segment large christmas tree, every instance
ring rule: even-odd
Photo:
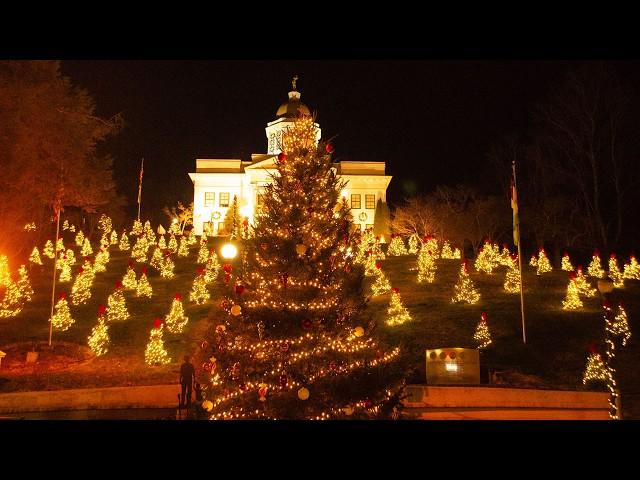
[[[241,248],[241,265],[224,266],[230,293],[221,306],[227,313],[223,323],[212,326],[212,331],[200,347],[198,363],[202,362],[202,381],[205,399],[213,403],[209,414],[212,419],[248,418],[309,419],[382,417],[390,414],[396,397],[394,387],[397,376],[386,367],[399,353],[399,349],[385,351],[369,336],[375,325],[358,323],[357,315],[365,305],[362,289],[362,266],[354,266],[348,247],[355,247],[351,237],[352,224],[348,207],[338,199],[345,184],[337,178],[330,154],[333,148],[330,144],[316,143],[317,128],[311,117],[299,117],[283,136],[281,150],[275,163],[276,173],[262,195],[262,210],[255,216],[251,237]]]

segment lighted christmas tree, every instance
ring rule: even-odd
[[[171,359],[169,357],[167,352],[164,347],[163,332],[164,326],[161,319],[155,319],[153,328],[151,329],[150,338],[145,351],[145,362],[151,366],[163,365],[171,363]]]
[[[165,323],[169,332],[174,333],[182,333],[185,327],[188,322],[188,317],[185,316],[182,301],[182,297],[180,294],[176,294],[172,303],[170,311],[165,318]]]
[[[615,378],[615,369],[613,366],[613,360],[615,356],[616,345],[615,344],[616,335],[614,326],[616,320],[613,314],[612,306],[609,300],[605,299],[603,306],[605,322],[605,333],[606,355],[605,365],[607,372],[607,377],[606,384],[609,391],[609,404],[610,408],[609,413],[611,419],[620,419],[619,415],[617,401],[619,394]]]
[[[160,269],[160,276],[166,279],[170,279],[174,277],[174,272],[175,264],[170,256],[170,252],[168,250],[165,254],[165,257]]]
[[[585,371],[583,375],[583,385],[592,382],[606,382],[608,379],[608,373],[607,368],[599,353],[593,352],[589,354]]]
[[[588,267],[587,274],[592,277],[599,278],[604,278],[605,272],[602,267],[600,256],[598,251],[594,251],[591,262]]]
[[[131,262],[130,262],[128,266],[127,270],[123,278],[122,283],[124,289],[129,290],[137,290],[137,280],[135,271]]]
[[[99,229],[102,231],[103,235],[108,233],[111,232],[112,228],[112,221],[110,217],[105,214],[102,214],[99,219],[98,221]]]
[[[376,266],[378,263],[374,254],[372,253],[371,253],[367,255],[364,265],[365,269],[365,276],[376,276],[377,274],[377,266]]]
[[[167,245],[168,251],[169,249],[172,253],[176,253],[178,249],[178,243],[176,238],[174,234],[172,233],[171,233],[169,242]]]
[[[108,326],[105,319],[106,308],[102,305],[100,305],[98,315],[98,324],[92,328],[91,334],[88,338],[88,345],[96,357],[106,354],[108,350],[110,339],[108,332]]]
[[[108,249],[102,247],[98,253],[95,257],[94,263],[93,270],[97,273],[106,271],[106,266],[110,259],[110,255]]]
[[[111,231],[110,238],[110,244],[113,245],[118,244],[118,238],[116,230],[115,229]]]
[[[178,250],[177,255],[178,253],[178,257],[188,257],[189,253],[187,237],[185,236],[181,236]]]
[[[529,265],[535,268],[537,268],[537,257],[536,255],[532,255],[530,260]]]
[[[611,333],[614,335],[612,336],[621,338],[621,345],[625,346],[631,336],[631,332],[629,326],[627,315],[626,311],[622,302],[620,302],[618,306],[618,311],[611,325]]]
[[[620,271],[615,253],[611,253],[608,265],[608,277],[612,280],[614,288],[624,288],[624,278],[622,272]]]
[[[136,241],[132,250],[131,256],[135,261],[139,263],[143,263],[147,261],[147,254],[148,244],[145,236],[140,235]]]
[[[162,251],[160,247],[156,246],[153,253],[152,257],[150,261],[150,266],[151,266],[157,270],[160,271],[164,262],[164,259]]]
[[[61,264],[61,271],[58,280],[58,282],[62,283],[66,283],[71,281],[72,277],[72,272],[71,267],[69,263],[65,261],[59,262],[60,266]]]
[[[9,278],[4,284],[4,295],[1,299],[0,304],[0,318],[8,318],[17,316],[22,311],[24,304],[24,299],[16,283]]]
[[[121,282],[117,282],[115,285],[115,291],[108,297],[107,304],[107,318],[109,322],[115,322],[127,320],[130,316],[126,306],[126,302],[124,296]]]
[[[120,237],[119,244],[119,249],[122,251],[126,251],[130,250],[130,245],[128,237],[125,230],[124,229]]]
[[[495,251],[491,243],[487,241],[483,246],[477,256],[474,265],[475,269],[479,272],[483,272],[489,274],[499,265],[499,255],[496,256]]]
[[[537,262],[537,271],[536,273],[538,276],[552,271],[552,267],[546,254],[545,250],[541,247],[539,251]]]
[[[54,254],[53,244],[51,240],[47,240],[44,247],[43,251],[43,255],[51,259],[55,259],[55,252]]]
[[[463,302],[471,304],[477,303],[480,299],[480,295],[476,289],[468,273],[467,264],[466,260],[462,262],[457,283],[454,287],[454,295],[452,298],[452,303],[459,303]]]
[[[73,266],[76,262],[75,254],[73,250],[69,249],[68,248],[65,254],[65,261],[71,266]]]
[[[167,246],[164,235],[161,235],[157,245],[159,249],[164,251],[165,250],[167,249]]]
[[[71,316],[69,306],[66,297],[66,293],[61,293],[58,302],[56,303],[53,316],[50,319],[54,329],[62,331],[66,331],[72,326],[75,321]]]
[[[408,311],[404,306],[401,300],[398,288],[393,288],[389,307],[387,311],[389,316],[386,321],[387,325],[392,326],[400,325],[408,321],[413,320]]]
[[[504,244],[502,250],[499,255],[499,264],[503,266],[510,267],[512,260],[511,253],[507,245],[508,244]]]
[[[59,238],[56,244],[56,252],[64,252],[65,250],[64,244],[62,238]]]
[[[372,291],[372,295],[376,296],[384,294],[391,290],[391,285],[389,281],[384,273],[380,267],[378,270],[378,274],[375,281],[371,287]]]
[[[336,176],[334,164],[324,145],[316,146],[317,130],[311,118],[296,121],[282,136],[281,154],[273,158],[275,171],[260,196],[260,213],[253,218],[253,236],[243,242],[241,255],[225,273],[229,285],[237,284],[234,293],[221,304],[226,316],[202,344],[198,355],[204,371],[200,383],[207,386],[204,395],[211,404],[210,418],[273,418],[286,419],[343,418],[342,408],[354,406],[353,416],[363,418],[377,415],[388,398],[388,371],[381,369],[381,377],[366,374],[398,357],[398,349],[386,353],[366,334],[373,328],[352,325],[366,303],[362,291],[362,267],[355,268],[347,249],[354,247],[352,223],[349,210],[339,199],[345,183]],[[366,407],[359,407],[366,399]]]
[[[69,229],[69,231],[75,233],[76,229],[75,225],[71,225]]]
[[[156,243],[156,237],[155,233],[151,227],[150,221],[146,221],[143,228],[143,233],[145,237],[147,245],[152,245]]]
[[[103,249],[108,249],[108,248],[110,245],[110,238],[108,233],[104,233],[101,238],[100,241],[100,248]]]
[[[442,247],[441,256],[442,259],[454,259],[454,255],[448,240],[445,240]]]
[[[11,275],[9,267],[8,257],[5,255],[0,255],[0,286],[4,286],[8,285],[11,281]]]
[[[89,256],[93,253],[93,250],[90,243],[88,238],[85,238],[82,247],[81,251],[81,255],[84,257]]]
[[[195,229],[192,229],[189,233],[187,243],[189,245],[195,245],[197,242],[197,238],[195,233]]]
[[[215,281],[221,268],[218,259],[218,257],[214,249],[212,249],[208,259],[206,262],[205,273],[205,283],[210,284]]]
[[[580,294],[587,297],[594,297],[597,293],[597,289],[591,287],[586,277],[583,273],[581,266],[578,266],[575,272],[575,282]]]
[[[566,296],[562,303],[563,309],[574,310],[583,307],[583,304],[579,296],[579,289],[576,284],[575,277],[571,276],[568,284]]]
[[[410,254],[417,254],[421,245],[421,242],[419,237],[418,234],[414,233],[409,238],[408,243],[409,247],[408,252]]]
[[[69,228],[69,223],[67,219],[65,219],[65,221],[63,223],[63,230],[68,230]]]
[[[204,264],[207,262],[209,255],[209,250],[208,248],[206,239],[202,239],[200,244],[200,248],[198,253],[197,262],[199,264]]]
[[[29,261],[34,264],[37,265],[43,265],[39,252],[38,248],[34,247],[29,257]]]
[[[562,258],[561,265],[561,269],[565,271],[574,271],[574,267],[571,263],[569,255],[566,251]]]
[[[198,305],[203,304],[210,299],[210,295],[207,289],[207,284],[204,273],[204,269],[201,267],[199,267],[198,274],[195,278],[192,287],[190,294],[190,300]]]
[[[437,268],[435,261],[435,257],[432,251],[427,250],[428,243],[425,243],[422,247],[418,255],[417,261],[418,271],[417,281],[420,283],[424,282],[433,283],[435,279],[435,275]]]
[[[390,256],[398,256],[405,255],[408,253],[405,247],[402,237],[398,235],[393,235],[386,254]]]
[[[134,222],[132,229],[130,233],[132,236],[136,236],[136,237],[140,236],[143,232],[143,228],[142,224],[139,220],[135,219]]]
[[[424,240],[424,247],[426,247],[427,251],[431,251],[434,259],[438,259],[439,257],[439,247],[437,239],[433,236],[427,236]]]
[[[21,265],[18,271],[19,278],[16,284],[22,298],[26,302],[31,300],[34,293],[25,265]]]
[[[76,305],[86,304],[91,297],[91,289],[93,282],[95,276],[92,267],[90,263],[86,261],[82,267],[80,267],[76,276],[71,292],[71,299],[73,304]]]
[[[629,263],[624,265],[624,273],[623,275],[625,279],[640,280],[640,265],[637,261],[635,256],[631,255]]]
[[[505,279],[503,286],[504,290],[510,293],[520,293],[521,283],[521,279],[520,272],[518,266],[517,256],[511,257],[510,255],[509,260],[510,260],[506,274]]]
[[[456,247],[453,252],[452,260],[453,259],[460,259],[462,258],[461,251],[460,249]]]
[[[148,298],[152,298],[152,288],[148,280],[145,267],[141,270],[141,275],[137,282],[136,295],[139,297],[143,296]]]
[[[75,242],[78,247],[82,247],[84,243],[85,238],[84,234],[82,230],[79,230],[75,237]]]
[[[481,315],[481,318],[476,328],[473,338],[477,342],[479,351],[486,348],[492,343],[490,332],[486,321],[487,315],[484,311]]]

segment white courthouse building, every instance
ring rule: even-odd
[[[224,235],[224,218],[236,195],[241,217],[248,219],[250,225],[253,221],[254,213],[260,210],[261,202],[261,194],[265,186],[270,180],[270,175],[276,172],[275,161],[279,152],[279,139],[287,128],[292,125],[299,111],[310,115],[309,109],[300,101],[301,95],[296,89],[296,78],[293,79],[293,90],[288,93],[288,100],[277,109],[276,119],[268,123],[265,129],[268,142],[267,153],[251,155],[251,160],[235,159],[196,159],[196,172],[188,173],[194,185],[194,204],[193,221],[196,234],[201,235],[204,229],[216,235]],[[341,194],[347,198],[355,224],[362,230],[373,227],[375,210],[378,199],[386,203],[386,191],[392,177],[385,175],[385,162],[357,161],[343,161],[335,162],[335,167],[339,177],[348,183]],[[318,124],[318,141],[322,134]]]

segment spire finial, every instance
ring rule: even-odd
[[[296,84],[299,77],[296,75],[295,75],[292,80],[292,83],[293,91],[297,91]]]

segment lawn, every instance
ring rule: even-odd
[[[360,321],[363,326],[375,319],[379,322],[375,333],[389,346],[402,346],[401,362],[410,372],[409,382],[425,383],[425,349],[442,347],[476,347],[473,336],[482,311],[487,312],[493,343],[481,357],[483,366],[510,372],[510,384],[543,388],[582,389],[582,378],[589,344],[603,340],[604,324],[598,297],[584,300],[585,307],[578,311],[562,311],[561,304],[566,292],[567,273],[557,269],[538,278],[531,267],[526,266],[524,274],[527,345],[523,345],[519,296],[503,291],[504,266],[490,275],[471,272],[471,277],[481,294],[480,302],[474,305],[452,304],[450,300],[459,270],[459,261],[439,260],[434,284],[417,284],[414,255],[389,257],[381,263],[393,286],[398,287],[404,304],[414,318],[411,322],[392,327],[385,325],[390,294],[372,298]],[[111,259],[106,272],[97,274],[90,302],[85,306],[71,308],[76,322],[67,332],[54,332],[54,351],[38,345],[43,365],[26,366],[23,361],[30,342],[47,342],[51,291],[51,260],[44,260],[44,267],[33,267],[31,277],[35,292],[34,299],[17,318],[0,320],[0,349],[8,353],[0,368],[0,392],[88,387],[177,383],[179,366],[182,356],[193,351],[212,320],[221,311],[218,307],[224,285],[220,279],[210,289],[211,301],[199,307],[187,300],[196,269],[197,246],[192,247],[188,258],[176,258],[175,277],[170,280],[162,279],[153,267],[148,269],[149,280],[153,288],[152,300],[135,298],[135,292],[124,292],[131,319],[110,325],[110,351],[104,357],[94,358],[87,347],[87,338],[96,322],[98,305],[105,303],[117,280],[121,280],[129,260],[129,252],[120,252],[116,246],[111,246]],[[622,392],[623,414],[625,418],[640,418],[639,399],[640,379],[634,372],[640,358],[635,326],[640,312],[640,282],[626,281],[624,289],[613,291],[616,297],[624,299],[633,337],[616,357],[617,381]],[[165,346],[174,362],[164,367],[149,367],[144,362],[144,353],[154,318],[166,316],[175,293],[182,293],[189,322],[183,334],[173,335],[165,331]],[[70,291],[71,283],[59,285],[56,291]],[[371,281],[367,279],[366,292]]]

